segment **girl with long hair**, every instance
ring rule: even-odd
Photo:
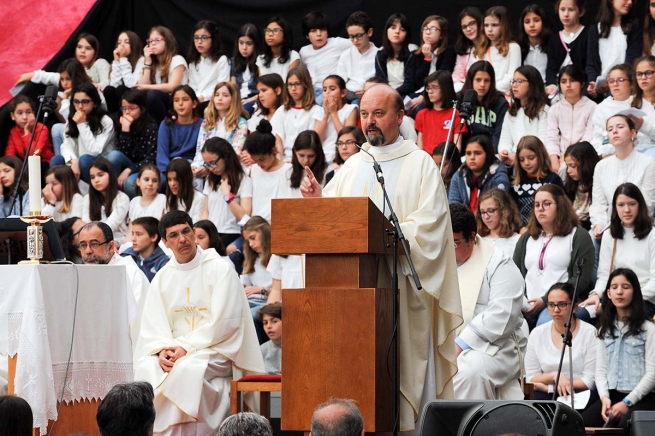
[[[84,198],[82,220],[87,223],[94,221],[101,221],[107,224],[113,232],[115,242],[122,243],[127,233],[127,227],[126,223],[128,214],[130,201],[128,196],[118,189],[117,177],[112,164],[107,159],[101,158],[97,158],[92,164],[90,170],[90,180],[89,193]]]
[[[71,97],[71,109],[67,124],[64,142],[61,147],[61,154],[52,158],[51,166],[66,164],[70,165],[76,177],[90,183],[89,172],[92,162],[99,156],[107,155],[114,147],[114,123],[102,107],[99,93],[95,86],[89,83],[83,83],[73,90]]]
[[[305,167],[309,167],[319,183],[323,183],[324,177],[328,166],[323,150],[319,135],[314,130],[307,130],[300,133],[297,137],[293,147],[293,154],[291,166],[284,174],[280,181],[280,185],[278,189],[277,198],[290,198],[294,197],[301,198],[300,186],[304,178],[307,177]]]
[[[490,137],[495,151],[497,153],[504,119],[509,106],[507,101],[502,93],[496,89],[496,85],[495,72],[493,66],[487,61],[482,60],[474,63],[469,69],[461,91],[462,96],[470,89],[476,90],[478,98],[474,115],[467,120],[468,130],[471,135],[485,134]]]
[[[564,161],[566,165],[566,176],[564,181],[564,185],[567,195],[571,201],[574,209],[580,220],[580,225],[588,231],[591,227],[589,209],[592,203],[593,181],[595,168],[600,160],[595,150],[591,144],[587,142],[580,142],[569,146],[564,155]]]
[[[173,210],[182,210],[188,213],[194,222],[199,220],[201,216],[204,202],[204,195],[200,192],[194,189],[193,178],[191,167],[187,160],[182,158],[174,158],[167,166],[165,174],[167,183],[166,186],[166,212]]]
[[[252,115],[247,123],[249,132],[254,132],[262,119],[265,119],[270,122],[273,116],[279,107],[283,105],[285,92],[285,84],[283,78],[279,75],[275,73],[260,76],[257,78],[256,85],[257,90],[256,101],[257,110]]]
[[[545,83],[546,80],[546,72],[548,57],[547,53],[549,40],[553,33],[549,18],[543,7],[535,4],[530,4],[523,9],[519,22],[517,42],[521,48],[522,64],[534,66],[540,73]],[[547,94],[552,94],[556,88],[554,85],[551,89],[546,89]]]
[[[208,102],[212,99],[214,90],[217,83],[230,81],[230,62],[223,52],[221,38],[217,24],[209,20],[202,20],[193,27],[192,40],[187,58],[188,64],[188,84],[194,89],[200,103]],[[198,111],[202,111],[206,105],[201,104]]]
[[[655,327],[644,311],[644,299],[637,275],[631,269],[617,268],[609,277],[602,298],[603,310],[601,314],[598,334],[595,380],[600,400],[591,405],[583,414],[585,425],[628,428],[628,423],[634,410],[653,410],[655,406],[655,395],[653,391],[655,384],[655,358],[653,354],[655,339]]]
[[[271,236],[270,225],[267,220],[259,216],[254,216],[245,223],[242,233],[244,240],[244,253],[243,272],[241,276],[241,280],[250,306],[253,319],[256,319],[258,310],[266,304],[267,298],[272,286],[272,275],[267,270],[271,257]]]
[[[508,166],[514,165],[516,149],[521,139],[527,135],[533,135],[544,139],[547,135],[547,116],[549,101],[544,89],[544,84],[537,69],[528,65],[517,68],[514,73],[511,90],[513,104],[510,107],[504,119],[498,146],[499,158]]]
[[[188,66],[186,60],[178,52],[178,44],[173,34],[168,28],[161,26],[156,26],[150,29],[143,52],[144,56],[144,67],[140,78],[136,86],[139,90],[148,92],[148,109],[155,121],[160,122],[166,117],[171,98],[170,94],[180,85],[186,85],[188,81]]]
[[[288,78],[288,72],[300,65],[300,57],[297,51],[292,49],[293,42],[292,27],[283,17],[277,16],[270,19],[266,24],[263,32],[264,36],[264,47],[263,54],[259,55],[256,62],[259,76],[267,74],[277,73],[283,78]]]
[[[516,153],[517,157],[514,165],[513,194],[518,206],[522,217],[523,225],[527,225],[533,209],[534,194],[542,185],[549,184],[554,184],[563,189],[564,187],[560,177],[550,169],[550,165],[545,147],[539,138],[535,136],[528,135],[522,138],[518,145]]]
[[[506,7],[502,6],[495,6],[488,9],[485,14],[484,21],[485,32],[488,42],[486,46],[487,54],[485,59],[489,61],[494,68],[496,75],[496,88],[505,95],[509,95],[510,87],[512,76],[517,68],[521,66],[521,47],[516,43],[511,41],[509,15]]]
[[[461,90],[467,76],[469,68],[476,62],[480,60],[484,60],[486,47],[488,43],[486,35],[484,31],[483,15],[478,8],[469,6],[465,8],[460,12],[457,24],[457,39],[454,48],[457,55],[453,76],[454,87],[457,93]]]
[[[18,175],[22,168],[23,161],[15,156],[2,156],[0,160],[0,218],[5,218],[11,216],[23,216],[28,215],[30,211],[29,190],[29,182],[28,171],[25,172],[17,191],[17,195],[13,203],[11,201],[18,179]]]
[[[231,60],[230,81],[236,85],[239,90],[242,103],[247,112],[252,113],[254,108],[258,92],[256,86],[259,72],[256,63],[258,55],[262,52],[261,43],[261,35],[257,27],[254,24],[248,23],[240,27],[236,35],[233,56]]]
[[[496,158],[491,141],[486,135],[475,135],[464,146],[462,152],[466,159],[451,180],[448,193],[449,203],[460,203],[465,205],[475,212],[478,208],[478,197],[487,191],[496,188],[507,191],[510,187],[508,175],[504,165]]]
[[[241,236],[241,221],[245,218],[249,217],[252,210],[252,180],[245,174],[236,152],[228,141],[221,138],[211,138],[202,146],[202,158],[208,173],[203,193],[205,197],[201,219],[209,219],[215,224],[221,237],[223,244],[227,246]]]
[[[71,217],[82,217],[84,199],[81,193],[75,176],[70,167],[63,165],[59,165],[51,168],[46,172],[45,180],[46,184],[42,191],[43,195],[43,200],[42,215],[47,216],[52,216],[54,221],[63,221]]]
[[[597,310],[609,275],[616,268],[630,268],[637,274],[645,301],[647,314],[650,319],[655,313],[655,233],[647,205],[639,188],[631,183],[625,183],[618,186],[614,194],[609,231],[605,231],[602,237],[598,267],[598,277],[594,291],[586,301],[584,305],[594,305]]]
[[[382,46],[375,59],[375,76],[382,78],[387,81],[390,86],[398,91],[403,97],[413,93],[419,88],[416,83],[417,59],[416,55],[409,50],[409,45],[411,38],[411,27],[409,21],[404,14],[394,13],[387,19],[382,36]]]
[[[579,278],[579,295],[586,295],[591,287],[595,252],[589,233],[578,225],[579,221],[563,189],[553,184],[546,184],[538,189],[534,197],[534,207],[531,212],[527,230],[518,240],[514,255],[514,261],[525,278],[527,300],[524,313],[529,323],[539,325],[551,320],[550,316],[546,310],[546,292],[554,283],[563,282],[574,284],[578,276],[578,268],[576,264],[579,259],[584,259]],[[577,311],[577,317],[589,321],[589,313],[583,308]]]
[[[119,120],[121,130],[116,143],[116,149],[107,154],[107,159],[112,163],[118,175],[118,184],[130,198],[134,198],[136,194],[136,182],[140,168],[147,163],[154,163],[157,157],[158,135],[159,127],[147,111],[147,98],[144,92],[137,90],[130,90],[122,96],[120,109],[122,114]]]
[[[495,188],[484,192],[480,195],[476,212],[476,217],[478,233],[484,240],[492,243],[509,257],[513,256],[516,244],[520,236],[518,233],[521,227],[521,219],[516,205],[507,192],[501,189]]]

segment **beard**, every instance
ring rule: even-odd
[[[375,126],[369,126],[367,130],[367,140],[370,145],[376,147],[384,145],[385,139],[383,132]]]
[[[99,265],[104,264],[108,264],[110,260],[111,256],[110,255],[112,254],[109,250],[105,256],[103,256],[92,254],[87,256],[83,256],[84,265],[85,264],[95,264]]]

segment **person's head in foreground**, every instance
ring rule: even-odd
[[[347,399],[343,399],[331,398],[331,399],[317,406],[312,417],[310,436],[364,436],[364,422],[361,413],[353,400]]]
[[[463,204],[457,203],[449,204],[456,258],[457,265],[460,266],[466,262],[472,254],[475,243],[477,231],[477,224],[475,216],[471,210]]]
[[[273,434],[272,427],[266,418],[258,414],[250,412],[242,412],[230,416],[225,419],[220,426],[218,433],[219,436],[272,436]]]
[[[82,257],[85,264],[108,264],[115,252],[116,248],[116,244],[113,239],[113,232],[107,224],[99,221],[95,221],[85,225],[80,231],[79,236],[78,249]]]
[[[101,436],[152,436],[155,418],[154,393],[152,386],[146,382],[132,382],[123,384],[117,384],[109,391],[97,408],[96,420]]]
[[[23,436],[32,436],[33,416],[29,403],[20,397],[11,395],[0,396],[0,435]]]

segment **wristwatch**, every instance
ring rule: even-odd
[[[228,193],[230,194],[224,194],[223,197],[227,204],[231,203],[235,198],[235,195],[232,193]]]
[[[634,405],[634,403],[628,399],[626,398],[625,397],[622,401],[628,408],[632,408]]]

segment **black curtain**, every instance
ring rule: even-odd
[[[512,23],[517,27],[522,9],[530,3],[539,4],[546,9],[555,25],[559,23],[554,8],[555,0],[537,0],[533,1],[517,0],[443,0],[439,2],[396,0],[383,1],[375,0],[274,0],[98,0],[58,53],[43,68],[48,71],[56,71],[58,65],[65,59],[74,56],[76,38],[82,31],[96,35],[101,44],[100,56],[112,62],[114,43],[122,29],[134,30],[144,41],[150,28],[157,25],[163,25],[171,29],[177,39],[181,54],[186,56],[191,40],[191,31],[196,22],[205,19],[216,20],[220,29],[224,52],[228,57],[232,56],[235,35],[241,25],[250,22],[262,28],[268,19],[276,15],[283,15],[293,27],[294,47],[297,51],[309,41],[302,35],[301,20],[306,13],[315,10],[325,13],[331,20],[330,36],[346,37],[345,22],[351,13],[358,10],[366,11],[374,22],[373,42],[380,47],[383,28],[388,16],[397,12],[406,14],[412,23],[411,42],[419,44],[419,28],[426,15],[437,14],[449,19],[451,40],[454,39],[459,12],[466,5],[475,6],[484,12],[487,8],[499,4],[505,4],[510,11]],[[0,111],[0,154],[4,153],[7,137],[12,124],[7,104]],[[588,9],[585,22],[592,22],[597,10],[597,1],[586,1]],[[24,91],[35,98],[44,91],[44,87],[29,84]],[[642,17],[646,7],[643,0],[635,3],[636,16]]]

